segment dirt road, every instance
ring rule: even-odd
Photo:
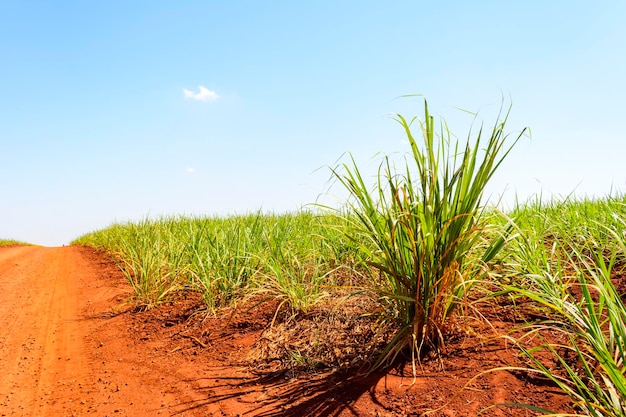
[[[4,330],[0,336],[0,407],[3,415],[46,415],[75,401],[77,406],[80,401],[81,384],[85,381],[87,364],[84,354],[83,340],[84,336],[83,318],[79,304],[80,280],[90,278],[79,266],[81,256],[73,249],[45,249],[32,247],[4,248],[0,253],[0,293],[3,299],[0,305],[0,327]],[[67,393],[75,393],[74,398],[68,398]]]
[[[151,366],[149,360],[144,362],[136,359],[137,352],[127,351],[123,327],[116,328],[114,307],[125,298],[123,285],[116,286],[114,281],[106,280],[91,250],[74,247],[49,248],[33,247],[0,248],[0,329],[0,416],[13,416],[152,415],[170,415],[168,408],[173,401],[185,401],[185,394],[176,391],[178,382],[167,384],[168,373]]]

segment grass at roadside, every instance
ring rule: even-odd
[[[31,244],[15,240],[9,239],[0,239],[0,247],[7,246],[31,246]]]
[[[111,253],[133,287],[139,303],[147,307],[156,305],[178,289],[190,288],[202,292],[207,307],[214,309],[225,306],[252,295],[281,299],[285,308],[304,312],[326,297],[333,288],[346,285],[345,278],[352,275],[341,271],[354,269],[361,255],[356,245],[336,229],[344,219],[328,215],[318,215],[305,211],[297,213],[277,215],[257,213],[224,218],[214,217],[170,217],[111,226],[76,239],[73,244],[93,246]]]

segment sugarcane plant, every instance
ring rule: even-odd
[[[425,352],[443,349],[450,316],[462,302],[468,290],[485,270],[483,266],[495,256],[504,244],[505,234],[487,233],[484,219],[487,213],[482,201],[485,188],[497,169],[519,139],[526,134],[526,128],[514,135],[505,134],[505,127],[511,108],[502,106],[492,129],[485,134],[482,124],[474,134],[471,129],[464,145],[453,136],[444,119],[439,124],[439,130],[424,99],[424,119],[419,122],[421,142],[414,133],[415,118],[408,120],[400,114],[395,118],[406,134],[411,150],[405,157],[402,171],[398,170],[390,157],[384,157],[379,167],[374,186],[368,186],[354,158],[332,169],[332,174],[348,192],[347,207],[351,221],[345,232],[357,242],[362,242],[368,254],[367,264],[370,269],[375,291],[384,307],[383,322],[393,321],[398,329],[373,368],[394,362],[402,352],[409,352],[415,374],[415,364]],[[481,248],[479,256],[475,256],[477,246]]]

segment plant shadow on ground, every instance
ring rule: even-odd
[[[294,379],[281,372],[273,373],[250,378],[223,377],[214,379],[205,391],[207,398],[184,404],[180,404],[181,408],[175,415],[184,415],[185,412],[232,400],[240,402],[247,410],[243,415],[266,416],[302,416],[311,415],[316,416],[363,415],[352,405],[367,392],[372,403],[384,408],[377,398],[375,387],[385,380],[387,372],[381,371],[369,374],[354,369],[346,371],[308,375],[305,382],[301,379]],[[267,392],[276,392],[275,396]]]
[[[288,312],[277,310],[276,302],[254,304],[254,309],[244,308],[230,315],[214,317],[188,314],[194,309],[177,307],[176,311],[181,313],[177,325],[186,330],[177,333],[196,335],[191,339],[202,348],[202,356],[212,356],[217,362],[217,366],[210,365],[202,377],[187,380],[202,396],[189,402],[177,404],[175,415],[187,415],[194,410],[202,411],[217,407],[226,415],[272,416],[276,415],[297,416],[309,415],[318,416],[363,415],[352,406],[365,395],[370,402],[384,408],[377,398],[377,392],[385,391],[386,380],[393,374],[396,382],[402,380],[409,386],[413,378],[403,374],[404,363],[393,369],[368,372],[369,363],[355,347],[355,343],[370,344],[376,338],[371,329],[373,318],[362,318],[344,304],[341,310],[292,315]]]

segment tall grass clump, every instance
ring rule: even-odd
[[[337,260],[332,249],[332,240],[328,245],[332,229],[330,222],[332,218],[326,218],[324,223],[318,222],[321,218],[301,214],[296,217],[289,217],[283,216],[275,220],[271,227],[266,228],[262,240],[266,251],[258,258],[260,266],[255,294],[280,301],[279,307],[286,306],[295,312],[306,312],[319,303],[328,296],[327,289],[334,284],[332,274],[335,268],[333,264]]]
[[[395,322],[399,328],[376,365],[392,362],[403,351],[409,350],[413,364],[427,350],[442,349],[450,316],[461,303],[475,277],[467,275],[469,270],[477,271],[476,264],[490,261],[504,244],[502,236],[485,237],[483,217],[485,212],[481,203],[485,188],[497,169],[526,129],[511,139],[504,131],[510,111],[500,112],[492,129],[484,131],[482,125],[474,135],[471,130],[464,144],[455,139],[444,120],[438,128],[424,101],[424,120],[420,121],[418,138],[414,134],[415,117],[409,121],[399,114],[396,119],[403,129],[412,149],[401,171],[397,170],[389,157],[385,157],[379,167],[376,183],[371,188],[365,181],[354,159],[332,170],[333,176],[349,191],[348,210],[352,221],[346,231],[357,241],[366,243],[364,247],[368,252],[369,264],[377,273],[373,274],[373,282],[386,311],[386,320]],[[484,238],[489,240],[481,256],[469,258],[469,254],[479,245],[484,244]]]
[[[261,249],[260,241],[264,224],[264,219],[261,213],[227,218],[197,218],[182,225],[184,230],[183,237],[187,244],[186,249],[190,278],[192,287],[199,289],[203,296],[206,305],[212,310],[230,303],[242,294],[248,285],[250,278],[254,276],[258,268],[258,262],[253,258],[253,254],[258,253]]]
[[[180,239],[175,219],[165,219],[153,220],[145,219],[139,222],[113,226],[84,236],[73,242],[75,244],[88,245],[109,252],[135,292],[135,302],[138,307],[150,308],[168,299],[172,293],[185,287],[189,270],[186,260],[186,243],[184,239]]]

